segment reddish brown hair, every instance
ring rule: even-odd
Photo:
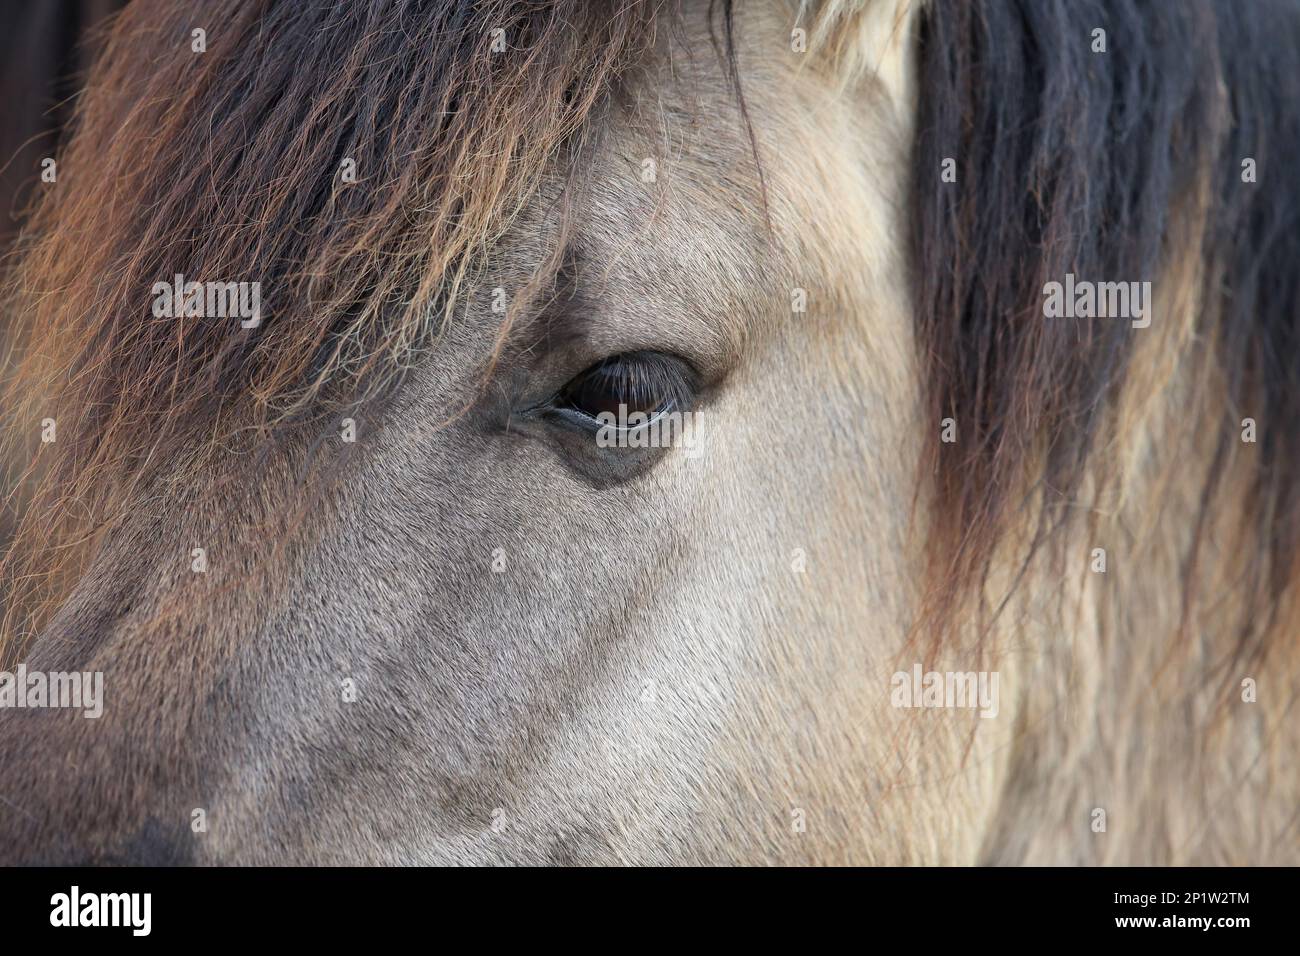
[[[55,597],[85,539],[113,521],[115,508],[184,438],[209,431],[218,419],[270,423],[294,410],[355,401],[398,373],[408,355],[445,320],[488,247],[507,227],[546,169],[575,147],[589,116],[652,37],[653,6],[635,2],[615,11],[575,0],[542,3],[291,0],[214,0],[196,16],[188,5],[161,0],[135,0],[120,17],[77,109],[75,137],[59,161],[59,180],[35,214],[12,279],[9,299],[20,360],[4,391],[13,458],[40,461],[28,476],[32,499],[4,567],[11,594],[7,631],[31,630],[44,611],[34,586]],[[226,318],[156,318],[151,287],[178,274],[189,281],[260,282],[264,319],[254,330]],[[44,418],[57,420],[57,442],[43,448],[35,442]],[[194,29],[206,29],[204,53],[191,48]],[[339,175],[344,160],[355,163],[356,184]]]

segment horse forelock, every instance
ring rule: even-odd
[[[61,180],[96,179],[50,193],[32,218],[7,290],[19,362],[5,393],[14,459],[35,460],[30,422],[58,421],[59,437],[28,477],[33,505],[7,559],[12,579],[27,580],[33,569],[13,567],[39,550],[47,564],[59,540],[81,540],[111,519],[111,506],[195,433],[217,440],[216,421],[271,424],[301,410],[350,405],[385,386],[454,310],[492,243],[511,223],[546,169],[579,143],[596,109],[652,38],[656,13],[649,3],[612,9],[566,0],[537,4],[508,2],[215,3],[196,21],[185,3],[142,0],[120,14],[76,112],[74,137],[59,166]],[[261,323],[245,330],[234,317],[151,313],[155,283],[257,283]],[[202,28],[203,52],[192,47],[191,31]]]

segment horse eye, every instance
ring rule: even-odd
[[[619,417],[640,413],[649,417],[689,404],[692,383],[689,368],[681,360],[663,354],[639,352],[612,356],[579,374],[560,391],[552,406],[557,410],[575,412],[594,421],[603,413]]]

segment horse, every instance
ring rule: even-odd
[[[1300,7],[1292,0],[1187,0],[1141,7],[1119,0],[632,0],[626,3],[380,0],[132,0],[112,22],[6,276],[5,455],[18,476],[6,496],[17,526],[3,562],[0,857],[6,863],[301,864],[1256,864],[1300,861],[1296,613],[1300,454],[1300,184]]]

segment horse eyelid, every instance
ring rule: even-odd
[[[630,353],[606,358],[575,376],[537,410],[557,417],[571,425],[576,425],[592,431],[612,427],[618,432],[628,434],[642,430],[672,412],[688,410],[693,404],[696,389],[694,368],[688,362],[675,356],[658,353]],[[609,426],[581,408],[565,402],[566,393],[577,383],[617,362],[643,364],[642,373],[663,376],[662,391],[664,398],[648,420],[630,428]]]
[[[608,425],[580,410],[565,406],[551,406],[550,411],[570,421],[576,420],[593,431],[602,428],[608,428],[617,433],[630,434],[641,431],[660,421],[673,412],[681,410],[678,403],[675,399],[670,399],[646,421],[630,427],[620,427],[616,425]]]

